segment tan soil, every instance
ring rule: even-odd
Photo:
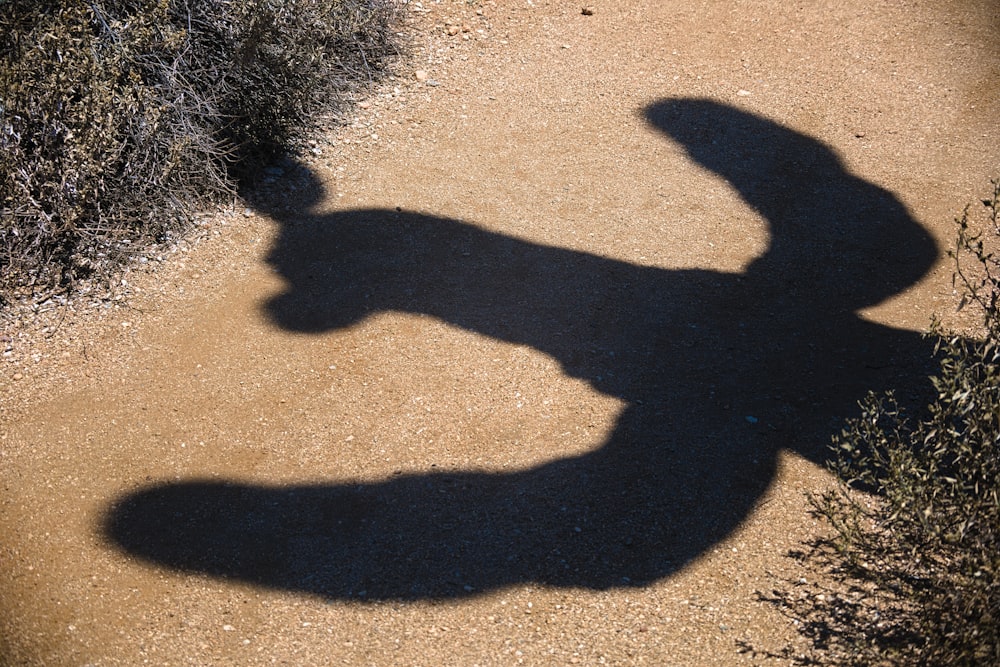
[[[786,579],[812,576],[786,554],[822,527],[808,515],[804,492],[825,488],[824,447],[867,387],[920,386],[927,347],[917,334],[955,305],[945,248],[956,212],[983,193],[1000,166],[1000,22],[993,0],[834,2],[592,0],[592,16],[574,2],[425,0],[406,9],[415,57],[358,109],[353,123],[318,142],[322,155],[291,165],[247,208],[221,212],[154,270],[132,270],[119,298],[7,320],[0,374],[0,661],[8,665],[254,665],[759,664],[768,660],[739,650],[740,642],[775,651],[797,637],[791,621],[755,597]]]

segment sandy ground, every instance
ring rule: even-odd
[[[993,0],[834,2],[592,0],[590,16],[573,2],[424,0],[406,7],[413,56],[307,159],[280,164],[252,200],[205,219],[200,233],[151,268],[131,270],[118,298],[5,319],[0,377],[0,660],[4,665],[554,665],[577,664],[724,665],[777,663],[740,647],[776,650],[797,639],[793,623],[755,597],[786,580],[814,576],[786,553],[823,528],[809,516],[805,493],[826,488],[825,447],[867,388],[903,387],[906,397],[921,397],[928,347],[918,334],[955,307],[946,248],[955,214],[984,194],[1000,168],[1000,15]]]

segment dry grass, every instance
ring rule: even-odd
[[[0,19],[0,304],[73,289],[80,281],[109,276],[123,262],[149,244],[183,233],[193,213],[208,203],[232,196],[241,182],[274,156],[292,149],[297,135],[336,113],[348,93],[378,78],[399,48],[393,27],[398,11],[395,0],[257,0],[190,2],[179,0],[105,0],[85,4],[68,0],[6,0]]]

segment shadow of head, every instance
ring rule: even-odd
[[[783,285],[804,290],[806,298],[816,299],[820,309],[847,308],[854,310],[879,303],[913,285],[930,269],[937,257],[937,245],[893,194],[850,173],[835,152],[822,142],[759,115],[708,99],[666,99],[645,108],[646,121],[680,145],[694,162],[722,178],[767,221],[770,247],[746,272],[763,285]]]

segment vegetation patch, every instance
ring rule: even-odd
[[[1000,181],[995,181],[991,198],[982,201],[984,216],[972,216],[968,208],[958,220],[957,242],[950,254],[956,261],[955,277],[964,295],[959,306],[974,305],[981,315],[981,337],[948,335],[935,326],[941,370],[932,380],[937,396],[918,419],[905,414],[891,395],[867,397],[862,412],[835,441],[836,461],[831,465],[840,482],[834,490],[812,499],[813,508],[831,528],[829,536],[814,540],[800,558],[823,573],[826,584],[798,582],[764,596],[792,619],[810,647],[805,652],[789,648],[779,656],[803,665],[893,665],[1000,666],[1000,258],[995,253],[1000,234],[997,215]]]
[[[70,290],[82,280],[106,276],[143,246],[168,239],[185,228],[196,210],[235,193],[239,184],[275,155],[291,150],[301,132],[332,118],[350,93],[380,77],[399,48],[395,28],[399,7],[393,0],[99,0],[0,0],[0,307],[16,299]]]

